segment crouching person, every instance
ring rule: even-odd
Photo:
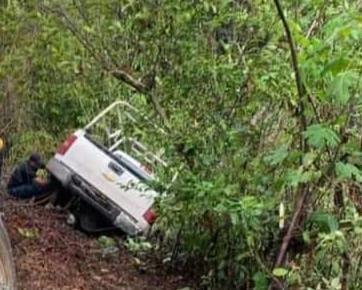
[[[46,168],[39,154],[34,153],[27,160],[16,167],[11,176],[7,186],[8,193],[12,196],[18,198],[24,198],[24,199],[43,196],[50,192],[50,185],[48,181],[40,177],[37,177],[37,170]]]

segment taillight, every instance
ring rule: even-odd
[[[145,212],[143,216],[144,218],[150,225],[153,224],[156,218],[156,215],[151,208],[149,209]]]
[[[78,136],[72,135],[70,135],[66,140],[66,141],[59,146],[57,150],[57,153],[63,155],[67,154],[66,153],[75,141],[76,141],[77,137]]]

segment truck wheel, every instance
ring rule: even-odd
[[[116,228],[113,224],[95,209],[90,205],[84,202],[81,202],[80,207],[78,214],[78,225],[80,229],[86,232],[91,234],[94,233],[106,232],[115,230]]]
[[[10,241],[5,227],[0,217],[0,289],[12,290],[16,290],[15,283],[16,285],[15,271],[12,254],[11,246]]]
[[[77,197],[72,194],[71,192],[66,189],[62,187],[59,187],[55,192],[53,200],[52,198],[52,203],[54,206],[58,206],[64,209],[68,209],[69,208],[75,203],[76,203]]]

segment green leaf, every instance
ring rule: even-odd
[[[308,127],[305,133],[305,137],[307,138],[308,144],[318,149],[322,149],[326,147],[326,146],[331,147],[336,147],[339,142],[340,142],[340,138],[338,136],[333,130],[326,127],[320,124],[315,124],[317,125],[312,125]]]
[[[266,162],[273,166],[281,164],[286,158],[288,155],[288,146],[284,145],[279,148],[273,151],[272,152],[272,153],[264,158],[265,162]]]
[[[310,244],[311,242],[310,233],[308,231],[304,231],[302,235],[303,236],[303,240],[306,244]]]
[[[328,233],[334,232],[338,230],[339,226],[338,222],[335,216],[332,215],[328,213],[319,212],[315,212],[310,218],[310,222],[316,224],[321,232]]]
[[[238,224],[239,224],[240,220],[239,219],[239,215],[236,213],[231,213],[230,215],[231,221],[234,226]]]
[[[105,236],[100,236],[98,239],[98,241],[101,247],[104,248],[113,247],[117,245],[117,242],[112,238]]]
[[[329,62],[325,67],[325,68],[322,73],[322,76],[326,74],[327,72],[331,72],[334,76],[335,75],[345,70],[350,64],[350,60],[343,57],[340,57]]]
[[[255,283],[254,289],[257,290],[266,290],[268,287],[268,281],[266,275],[262,272],[256,272],[253,277],[254,285]]]
[[[286,177],[286,181],[287,185],[294,187],[298,186],[299,182],[300,184],[302,180],[302,171],[300,170],[290,170],[287,175]]]
[[[313,164],[313,163],[317,156],[314,152],[308,152],[308,153],[304,155],[303,160],[303,165],[304,167],[308,167]]]
[[[333,278],[331,282],[331,285],[332,289],[341,289],[341,285],[340,278],[336,277],[338,278]]]
[[[297,169],[299,170],[290,170],[287,174],[285,180],[287,185],[294,187],[298,186],[301,183],[306,183],[311,181],[319,177],[320,177],[320,171],[318,171],[308,170],[303,172],[302,168]]]
[[[336,165],[336,172],[337,176],[343,179],[351,179],[355,178],[358,182],[362,182],[362,171],[359,169],[354,165],[348,163],[338,162]]]
[[[83,28],[85,32],[89,33],[93,33],[94,31],[94,29],[92,27],[85,25]]]
[[[358,78],[358,77],[354,72],[350,71],[340,73],[330,81],[329,92],[330,94],[339,104],[343,105],[347,103],[351,97],[350,90],[352,86]]]
[[[284,268],[275,268],[273,271],[273,275],[277,277],[283,277],[287,275],[288,274],[288,270]]]

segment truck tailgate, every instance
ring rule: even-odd
[[[158,194],[154,191],[146,188],[145,184],[141,182],[139,178],[130,172],[123,166],[110,154],[105,150],[103,150],[82,134],[78,134],[75,142],[64,155],[58,154],[55,157],[112,200],[122,208],[137,218],[141,218],[147,209],[152,206],[154,197]]]

